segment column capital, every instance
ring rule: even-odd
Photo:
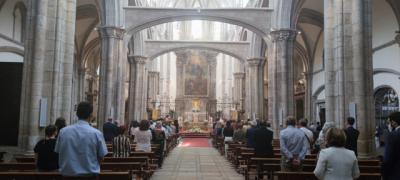
[[[235,79],[243,79],[245,77],[245,73],[241,72],[236,72],[234,73],[233,74]]]
[[[290,40],[291,41],[295,40],[296,37],[298,33],[298,31],[294,29],[278,29],[280,30],[271,31],[270,34],[272,37],[273,42],[280,41],[286,41]]]
[[[129,63],[132,64],[144,64],[148,61],[148,57],[143,56],[139,55],[129,55],[128,58]]]
[[[125,29],[121,28],[123,27],[109,26],[101,26],[96,28],[98,32],[100,37],[103,38],[110,38],[123,39],[125,33]]]
[[[251,58],[247,59],[247,63],[251,66],[259,66],[263,64],[265,60],[265,58],[261,57],[257,57],[255,58]]]
[[[149,76],[150,75],[154,75],[155,76],[159,75],[159,72],[157,71],[148,71]]]

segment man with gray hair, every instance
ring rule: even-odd
[[[307,152],[307,147],[305,143],[306,137],[303,132],[299,129],[295,127],[296,125],[296,119],[290,115],[287,119],[287,128],[286,128],[280,132],[280,147],[282,156],[281,165],[281,171],[302,171],[302,161],[305,157]]]

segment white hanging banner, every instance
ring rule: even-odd
[[[43,98],[41,99],[40,99],[39,116],[39,127],[46,127],[47,113],[47,98]]]

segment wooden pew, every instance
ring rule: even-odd
[[[35,158],[32,156],[26,156],[22,157],[15,157],[16,161],[20,163],[31,163],[35,162]]]
[[[3,180],[61,180],[65,179],[61,176],[61,174],[57,172],[0,172],[0,179]],[[132,178],[129,172],[101,172],[99,175],[99,180],[112,180],[116,179],[123,180],[131,180]],[[72,179],[86,179],[84,178],[69,178]]]
[[[102,163],[101,164],[101,171],[119,171],[117,172],[124,171],[128,171],[141,177],[145,178],[149,178],[149,174],[147,172],[143,163],[137,162],[114,162],[116,163],[110,162],[104,162]],[[31,172],[36,170],[36,164],[34,163],[0,163],[0,172]]]
[[[300,180],[318,180],[312,172],[283,172],[279,171],[275,173],[278,177],[278,180],[295,180],[293,179]],[[361,173],[359,178],[356,180],[381,180],[381,175],[378,173]]]
[[[11,171],[31,171],[36,170],[36,164],[32,162],[30,163],[0,163],[0,172]]]

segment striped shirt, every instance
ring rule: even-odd
[[[127,137],[123,135],[116,136],[118,137],[113,138],[113,157],[129,157],[130,153],[130,139]]]

